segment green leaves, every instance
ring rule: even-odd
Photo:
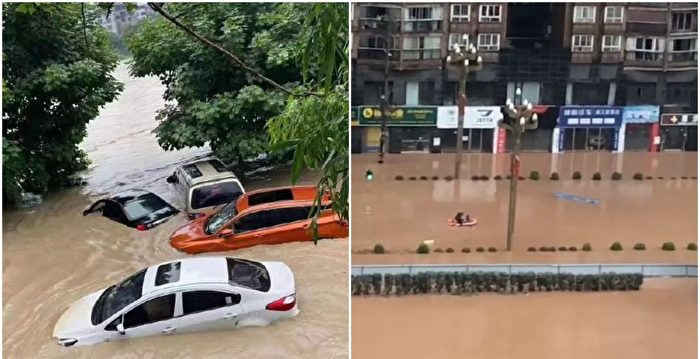
[[[115,99],[123,87],[110,74],[116,65],[116,57],[110,47],[107,32],[95,23],[97,11],[95,6],[85,5],[85,23],[81,4],[58,3],[16,4],[3,5],[3,134],[3,198],[11,201],[20,196],[22,191],[43,192],[54,186],[62,184],[68,176],[87,167],[88,162],[84,153],[77,146],[84,138],[86,124],[96,116],[103,105]],[[89,50],[85,45],[86,36],[90,45]]]

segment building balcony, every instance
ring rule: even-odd
[[[382,19],[378,19],[358,19],[357,31],[373,32],[377,32],[386,33],[387,29],[387,21]],[[399,33],[401,29],[400,24],[398,21],[391,22],[391,27],[390,31],[393,33]]]
[[[481,22],[477,24],[477,29],[479,33],[504,33],[504,29],[506,28],[506,23],[504,22]]]
[[[357,58],[364,60],[381,60],[383,64],[386,57],[384,49],[371,48],[357,48]],[[395,61],[399,59],[400,51],[398,50],[392,50],[391,52],[392,56],[391,61]]]
[[[403,22],[402,29],[405,32],[438,32],[442,31],[442,20],[436,20],[430,19],[428,20],[406,20]]]
[[[571,62],[574,63],[592,63],[594,58],[594,53],[592,52],[572,52],[571,57]]]
[[[652,67],[663,67],[663,62],[664,54],[656,52],[632,51],[628,51],[625,55],[625,66]]]
[[[619,35],[623,34],[625,29],[623,24],[621,23],[605,23],[603,26],[603,34],[606,35]]]
[[[688,51],[686,52],[673,52],[668,54],[668,61],[669,65],[673,64],[684,63],[697,63],[697,51]]]
[[[441,60],[442,57],[440,49],[419,49],[415,50],[405,50],[401,51],[401,61],[431,60]]]
[[[627,33],[633,33],[642,34],[646,36],[666,36],[667,25],[664,23],[644,23],[628,22],[626,29]]]

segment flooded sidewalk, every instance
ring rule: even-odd
[[[572,359],[663,358],[697,358],[697,279],[647,279],[639,292],[533,293],[529,295],[508,295],[486,294],[470,297],[439,295],[380,298],[352,297],[352,348],[353,358],[476,358],[508,359],[515,358],[568,358]]]
[[[384,164],[377,164],[377,154],[352,155],[352,244],[354,264],[390,263],[543,263],[652,262],[697,263],[697,252],[684,249],[688,244],[697,242],[697,181],[691,178],[697,175],[697,153],[541,153],[521,154],[523,176],[528,177],[530,171],[539,171],[540,181],[527,179],[519,182],[513,252],[505,253],[509,189],[509,180],[493,180],[495,175],[508,176],[509,154],[464,154],[460,179],[449,181],[443,178],[454,175],[454,154],[400,154],[388,155]],[[478,219],[478,225],[470,228],[449,227],[447,223],[458,212],[464,212]],[[428,255],[416,255],[415,250],[423,241],[432,241],[434,249],[453,249],[455,253],[432,253]],[[577,252],[536,253],[528,252],[528,247],[577,247]],[[557,193],[597,200],[598,204],[587,204],[556,197]],[[385,255],[364,254],[379,243],[390,253]],[[668,240],[675,243],[676,251],[661,251],[661,245]],[[475,253],[476,247],[496,247],[497,253]],[[625,249],[621,252],[610,252],[612,242],[620,242]],[[631,178],[637,172],[655,179],[639,181]],[[647,250],[638,252],[632,249],[635,243],[645,243]],[[610,179],[614,171],[622,172],[623,179],[617,182]],[[371,182],[364,177],[367,169],[373,170],[374,178]],[[580,252],[584,243],[590,243],[594,251]],[[553,172],[558,172],[561,180],[551,181],[548,176]],[[472,181],[472,175],[488,176],[489,180]],[[571,180],[574,171],[582,172],[582,180]],[[602,181],[591,180],[594,172],[601,172]],[[472,253],[461,253],[467,247]],[[405,179],[395,180],[400,175]]]

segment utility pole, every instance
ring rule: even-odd
[[[385,50],[384,48],[385,56],[384,81],[383,93],[380,98],[380,106],[382,122],[381,123],[380,147],[378,163],[382,164],[384,160],[385,148],[387,140],[388,100],[389,102],[389,83],[388,79],[391,54],[391,44],[392,39],[391,30],[391,20],[387,14],[384,18],[386,24],[385,45]]]
[[[460,72],[460,78],[458,94],[458,123],[456,149],[455,168],[455,179],[459,179],[461,164],[463,143],[464,121],[467,100],[466,95],[466,84],[469,71],[478,70],[482,68],[482,58],[477,54],[476,49],[473,44],[466,44],[467,34],[462,38],[465,42],[466,51],[462,51],[459,44],[455,44],[452,50],[452,54],[446,58],[446,63],[457,66]]]
[[[507,238],[506,248],[509,252],[512,247],[512,239],[514,232],[517,192],[518,187],[520,162],[519,156],[521,148],[522,133],[526,130],[536,129],[538,125],[538,115],[534,113],[532,104],[525,99],[522,99],[522,93],[520,88],[515,89],[515,96],[513,102],[509,97],[506,102],[505,112],[509,119],[508,121],[499,121],[499,127],[504,128],[509,131],[515,136],[515,141],[510,158],[510,187],[508,217]]]

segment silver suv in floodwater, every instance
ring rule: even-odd
[[[218,159],[205,159],[194,161],[181,166],[172,175],[167,178],[167,182],[173,184],[185,203],[185,211],[189,219],[193,219],[214,213],[217,209],[226,204],[237,200],[245,191],[237,176],[231,171]]]

